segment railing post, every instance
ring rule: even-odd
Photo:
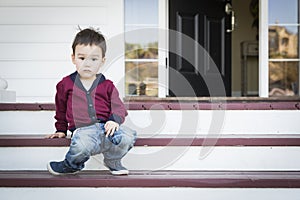
[[[16,102],[16,92],[14,91],[7,90],[8,86],[8,82],[4,79],[0,77],[0,102],[6,103],[7,102]]]

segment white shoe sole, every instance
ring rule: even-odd
[[[129,173],[129,171],[127,170],[111,171],[110,169],[110,173],[113,175],[120,175],[118,176],[124,175],[128,175]]]
[[[109,170],[112,175],[120,175],[118,176],[124,175],[128,175],[129,174],[129,170],[126,169],[115,171],[110,170],[110,169],[104,162],[104,166],[109,169]]]

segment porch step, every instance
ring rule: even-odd
[[[158,136],[148,136],[144,135],[143,137],[137,138],[135,146],[300,146],[300,134],[257,134],[253,135],[247,134],[221,135],[181,135],[180,136],[174,135],[166,135],[162,134]],[[33,135],[19,134],[17,135],[0,135],[0,147],[65,147],[70,145],[70,138],[58,138],[48,139],[44,137],[47,135]]]
[[[130,170],[129,176],[112,176],[107,169],[99,167],[99,159],[91,158],[87,163],[86,169],[76,175],[54,176],[45,170],[46,163],[53,158],[62,159],[71,139],[45,139],[43,135],[0,135],[0,154],[2,161],[0,165],[0,193],[6,198],[16,200],[22,198],[34,200],[42,198],[46,200],[52,199],[55,194],[66,194],[73,199],[78,199],[83,194],[109,197],[113,193],[112,199],[118,199],[139,194],[135,199],[146,196],[148,197],[144,199],[159,199],[163,196],[176,200],[183,199],[182,194],[187,195],[189,199],[197,199],[201,197],[213,200],[227,198],[235,200],[240,199],[248,200],[257,198],[270,199],[271,194],[275,200],[283,198],[296,199],[300,194],[300,164],[299,159],[300,147],[299,134],[283,135],[271,134],[251,136],[247,135],[222,135],[218,138],[210,138],[206,141],[206,137],[179,137],[167,135],[146,138],[140,137],[132,151],[124,158],[124,163]],[[217,141],[214,148],[207,157],[199,159],[200,148]],[[162,160],[166,160],[165,166],[153,165],[154,162],[158,163]],[[167,160],[174,155],[172,153],[183,153],[172,160]]]
[[[129,176],[111,176],[108,171],[85,171],[81,172],[76,175],[54,176],[45,171],[0,171],[0,187],[82,187],[143,187],[182,187],[205,188],[300,188],[300,171],[286,171],[282,172],[270,171],[266,172],[258,171],[131,171]]]
[[[212,137],[199,136],[195,137],[181,137],[166,135],[162,137],[163,135],[147,138],[139,137],[134,147],[123,160],[125,166],[132,170],[140,170],[140,169],[153,171],[158,170],[240,170],[247,171],[251,170],[262,171],[294,171],[300,169],[300,162],[299,158],[300,150],[300,135],[279,135],[275,134],[271,135],[247,135],[223,135]],[[46,164],[52,160],[63,160],[71,139],[66,138],[60,139],[45,139],[43,135],[21,135],[11,136],[2,135],[0,138],[0,153],[1,159],[0,166],[0,170],[46,170]],[[86,164],[85,170],[104,170],[102,155],[93,156]]]
[[[201,98],[182,98],[178,97],[158,98],[151,98],[147,97],[144,99],[140,97],[136,98],[132,97],[128,97],[124,103],[128,110],[212,110],[216,109],[233,110],[300,110],[300,106],[299,97],[277,98],[268,98],[250,97],[242,98],[244,97],[236,98],[231,97],[229,98],[224,98],[220,97],[214,98],[207,97]],[[55,103],[0,103],[0,111],[13,111],[11,110],[20,111],[36,111],[55,110]]]
[[[297,199],[300,195],[300,148],[299,101],[282,103],[264,102],[241,103],[235,102],[225,105],[221,103],[214,104],[206,102],[196,104],[171,102],[157,103],[138,103],[128,104],[129,115],[125,124],[137,130],[139,136],[134,147],[123,160],[123,164],[130,170],[130,175],[117,177],[110,174],[103,164],[101,155],[93,156],[86,164],[84,170],[76,175],[54,176],[46,171],[46,164],[52,160],[62,160],[68,149],[70,138],[58,139],[45,139],[44,136],[53,132],[54,114],[53,104],[37,105],[9,105],[5,108],[0,104],[0,117],[1,121],[0,132],[0,190],[1,198],[13,200],[26,199],[34,200],[41,199],[71,198],[76,199],[100,197],[104,199],[171,199],[175,200],[200,198],[212,200],[223,199],[242,199],[246,200],[259,199]],[[222,127],[216,132],[210,128],[221,123]],[[11,109],[9,106],[18,106]]]
[[[194,134],[201,135],[210,133],[231,134],[296,134],[300,132],[300,126],[298,120],[300,117],[300,104],[298,100],[280,102],[268,101],[253,101],[249,102],[243,100],[227,102],[211,102],[208,98],[206,101],[196,102],[184,101],[180,102],[173,101],[127,102],[129,116],[126,119],[125,124],[137,131],[139,135],[178,134]],[[0,104],[0,119],[1,123],[0,130],[0,135],[23,134],[49,134],[54,132],[55,115],[54,104]]]

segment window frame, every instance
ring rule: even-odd
[[[269,97],[269,63],[272,62],[298,62],[298,89],[300,85],[300,40],[299,42],[300,34],[300,1],[298,0],[298,21],[297,25],[295,24],[290,24],[284,23],[280,24],[280,26],[284,25],[285,26],[298,26],[298,58],[293,58],[285,59],[287,58],[276,59],[270,58],[269,51],[269,26],[275,25],[277,24],[269,24],[269,18],[268,20],[269,12],[269,5],[270,1],[268,0],[259,0],[259,25],[260,23],[259,32],[260,37],[259,40],[259,97]],[[295,94],[295,96],[299,96],[299,88],[298,90],[298,94]]]
[[[148,62],[157,62],[158,66],[158,83],[157,81],[158,87],[158,98],[165,98],[168,94],[168,51],[168,37],[167,33],[168,23],[167,18],[168,20],[168,0],[158,0],[158,25],[157,27],[153,27],[159,29],[157,30],[158,36],[158,58],[154,59],[129,59],[125,57],[124,58],[124,66],[126,66],[126,62],[141,62],[139,63]],[[124,28],[127,26],[131,26],[135,24],[128,24],[124,23]],[[140,24],[139,24],[138,26],[144,26]],[[126,92],[125,91],[125,96],[127,96]],[[149,28],[149,25],[146,26]],[[149,98],[151,98],[150,95]]]

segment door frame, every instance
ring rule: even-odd
[[[158,66],[159,64],[158,71],[158,97],[160,98],[164,98],[168,96],[169,96],[169,68],[170,70],[169,61],[169,29],[169,1],[172,1],[170,0],[159,0],[158,6],[159,8],[159,28],[158,57]]]
[[[268,62],[269,54],[269,46],[268,41],[269,43],[268,28],[268,12],[269,14],[268,7],[268,0],[259,0],[259,55],[258,59],[259,67],[259,75],[258,79],[259,85],[259,97],[269,97],[269,60]]]
[[[159,33],[158,46],[158,97],[160,98],[164,98],[168,96],[169,90],[169,52],[168,54],[169,45],[168,26],[169,28],[168,15],[169,17],[168,4],[169,0],[158,0],[158,15],[159,23],[158,21],[159,26],[158,35]]]
[[[169,24],[168,20],[169,14],[169,6],[168,4],[169,0],[159,0],[159,29],[158,55],[159,59],[158,76],[158,98],[164,98],[168,96],[169,88],[169,53],[165,51],[169,49],[169,42],[168,30]],[[269,97],[269,76],[268,61],[269,55],[268,40],[269,42],[268,33],[268,0],[259,0],[259,46],[259,56],[258,60],[259,66],[259,73],[258,77],[259,87],[259,97]]]

